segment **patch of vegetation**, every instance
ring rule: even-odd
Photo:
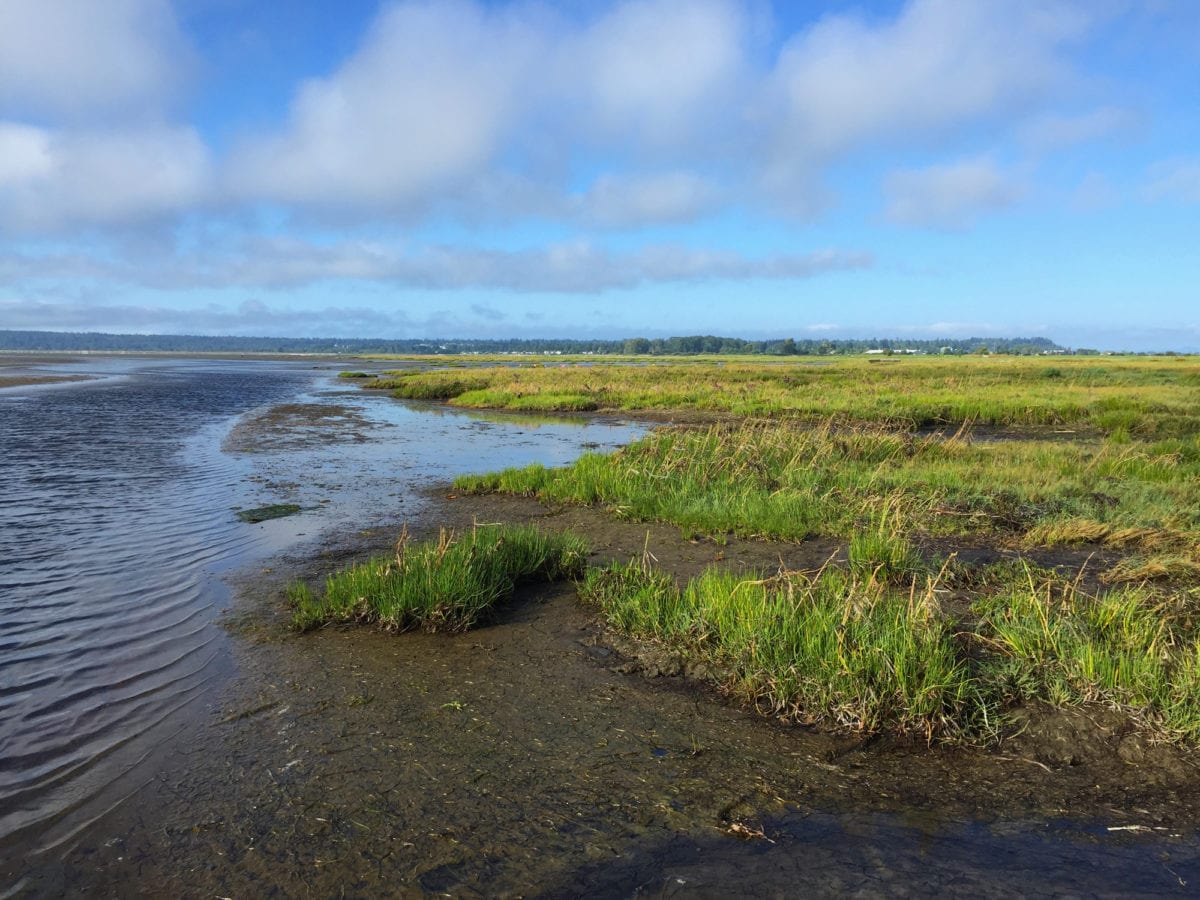
[[[286,503],[284,504],[274,504],[247,510],[240,510],[236,513],[238,518],[244,522],[255,523],[277,518],[285,517],[301,511],[302,507],[297,504]]]
[[[629,365],[614,361],[594,361],[584,365],[487,367],[472,369],[470,378],[444,370],[390,373],[371,385],[391,389],[398,398],[445,400],[458,406],[532,410],[589,409],[632,411],[686,411],[690,413],[882,424],[905,429],[954,427],[964,423],[1000,427],[1083,430],[1127,437],[1180,437],[1200,433],[1200,408],[1195,401],[1200,372],[1193,358],[1112,358],[1102,367],[1087,359],[1061,358],[1049,369],[1038,357],[889,357],[895,364],[883,366],[863,358],[753,362]]]
[[[680,589],[671,578],[640,561],[589,571],[580,591],[584,598],[598,605],[612,624],[641,638],[648,638],[732,668],[735,688],[773,713],[806,722],[821,722],[871,733],[883,730],[917,731],[931,734],[958,733],[973,703],[967,670],[954,645],[952,624],[938,615],[931,590],[913,594],[894,592],[872,579],[863,580],[830,566],[813,576],[791,572],[763,578],[710,569]]]
[[[319,597],[304,583],[293,584],[287,593],[295,609],[293,623],[301,631],[332,622],[368,622],[399,631],[420,627],[432,631],[462,631],[470,628],[495,605],[509,597],[520,582],[538,578],[553,580],[580,575],[587,550],[585,541],[571,534],[549,534],[532,527],[502,526],[480,526],[460,535],[443,529],[439,539],[408,547],[407,534],[402,536],[393,557],[377,557],[329,577]]]
[[[365,379],[374,378],[375,376],[369,373],[358,371],[344,371],[339,373],[339,378],[348,379]]]
[[[1165,576],[1186,571],[1188,560],[1200,567],[1200,437],[1156,442],[971,441],[968,435],[919,437],[875,427],[806,427],[781,423],[751,423],[703,428],[665,427],[612,454],[585,454],[570,466],[552,470],[539,465],[456,479],[458,490],[532,494],[552,501],[605,505],[625,518],[671,522],[690,532],[799,540],[817,534],[850,540],[851,558],[860,576],[877,564],[903,577],[914,569],[913,535],[973,535],[1029,547],[1097,543],[1141,556],[1149,568],[1126,568],[1127,577],[1158,571]]]
[[[802,722],[830,724],[869,733],[889,731],[986,742],[999,730],[1006,711],[1034,699],[1065,707],[1098,700],[1122,706],[1145,725],[1188,743],[1200,739],[1200,635],[1195,608],[1139,585],[1092,597],[1050,573],[1008,566],[991,571],[966,623],[939,601],[942,573],[914,577],[906,587],[829,566],[814,574],[785,572],[766,577],[711,568],[682,587],[643,560],[588,571],[580,593],[599,607],[614,627],[732,671],[730,687],[771,713]]]
[[[1195,600],[1154,592],[1144,585],[1125,585],[1094,597],[1082,592],[1077,584],[1027,572],[1025,581],[979,598],[972,607],[980,618],[979,639],[989,650],[979,672],[980,692],[999,708],[1037,698],[1059,706],[1099,700],[1121,706],[1174,737],[1195,743],[1200,737],[1200,633]]]
[[[675,523],[685,532],[790,540],[822,535],[846,541],[848,565],[766,576],[713,569],[682,585],[644,560],[586,573],[581,591],[618,628],[733,674],[729,686],[776,715],[872,732],[895,731],[956,739],[987,740],[1011,709],[1035,701],[1064,706],[1093,702],[1113,704],[1158,733],[1196,744],[1200,737],[1200,460],[1200,372],[1192,359],[1018,359],[981,356],[973,359],[889,358],[889,366],[842,358],[817,367],[803,362],[490,368],[405,374],[383,380],[399,396],[443,399],[462,406],[507,409],[685,410],[718,419],[711,427],[663,427],[614,454],[587,453],[563,469],[534,466],[456,479],[458,490],[532,494],[549,501],[600,505],[625,518]],[[981,568],[951,561],[939,569],[917,549],[948,536],[1012,550],[1072,546],[1104,548],[1106,565],[1089,588],[1019,562]]]

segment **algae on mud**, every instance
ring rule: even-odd
[[[236,514],[239,520],[252,524],[292,515],[300,511],[302,506],[292,503],[277,503],[246,510],[238,510]]]

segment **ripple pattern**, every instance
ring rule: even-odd
[[[299,371],[273,371],[268,379],[246,365],[172,361],[135,367],[124,377],[0,396],[0,848],[30,854],[60,844],[131,790],[130,777],[165,734],[179,727],[172,715],[202,694],[225,664],[224,634],[213,622],[228,595],[215,573],[249,538],[230,513],[229,485],[237,481],[236,463],[216,449],[233,416],[301,390],[313,377]]]

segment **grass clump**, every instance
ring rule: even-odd
[[[642,559],[587,572],[581,596],[599,606],[612,626],[730,671],[730,686],[769,712],[802,722],[826,724],[871,733],[890,731],[938,738],[987,742],[999,732],[1007,712],[1035,700],[1060,707],[1099,702],[1120,706],[1135,720],[1169,738],[1193,744],[1200,742],[1200,611],[1194,603],[1138,584],[1090,596],[1075,583],[1025,566],[1001,565],[974,580],[979,589],[969,611],[941,604],[948,567],[901,585],[828,565],[815,574],[782,572],[767,578],[712,568],[681,586]]]
[[[968,669],[955,648],[951,623],[938,614],[931,590],[895,591],[872,579],[863,579],[829,566],[814,575],[784,572],[765,578],[712,568],[680,588],[670,578],[639,561],[589,571],[580,590],[585,599],[598,604],[611,623],[641,638],[656,640],[732,669],[735,688],[773,713],[806,722],[831,724],[871,733],[884,730],[918,732],[930,736],[960,732],[973,704]]]
[[[404,630],[420,627],[433,631],[462,631],[470,628],[495,605],[510,596],[518,583],[537,578],[552,580],[580,575],[588,548],[582,539],[570,533],[547,534],[531,526],[478,526],[460,535],[444,529],[437,540],[408,547],[406,533],[400,538],[394,557],[377,557],[329,577],[320,597],[302,582],[289,588],[289,598],[295,608],[292,624],[301,631],[332,622],[357,621],[375,623],[389,629]]]
[[[867,528],[853,534],[849,542],[848,553],[850,568],[860,578],[872,578],[880,580],[907,582],[923,568],[922,557],[897,522],[897,509],[899,498],[891,498],[883,507],[876,520]]]
[[[1059,707],[1097,700],[1121,706],[1170,735],[1195,743],[1200,737],[1200,632],[1197,627],[1197,609],[1184,598],[1158,594],[1145,585],[1125,585],[1095,596],[1083,592],[1077,584],[1026,570],[1026,582],[978,599],[972,607],[980,617],[979,636],[989,649],[978,672],[982,690],[1000,707],[1038,699]]]

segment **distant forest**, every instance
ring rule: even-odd
[[[858,354],[873,350],[885,352],[962,353],[986,352],[1026,355],[1069,352],[1047,338],[887,339],[799,339],[753,340],[705,335],[656,338],[637,337],[617,340],[539,339],[396,339],[288,338],[185,335],[151,335],[0,330],[0,349],[22,351],[62,351],[333,354],[352,355],[375,354],[431,355],[480,353],[487,354],[641,354],[671,356],[707,354],[744,354],[776,356]]]

